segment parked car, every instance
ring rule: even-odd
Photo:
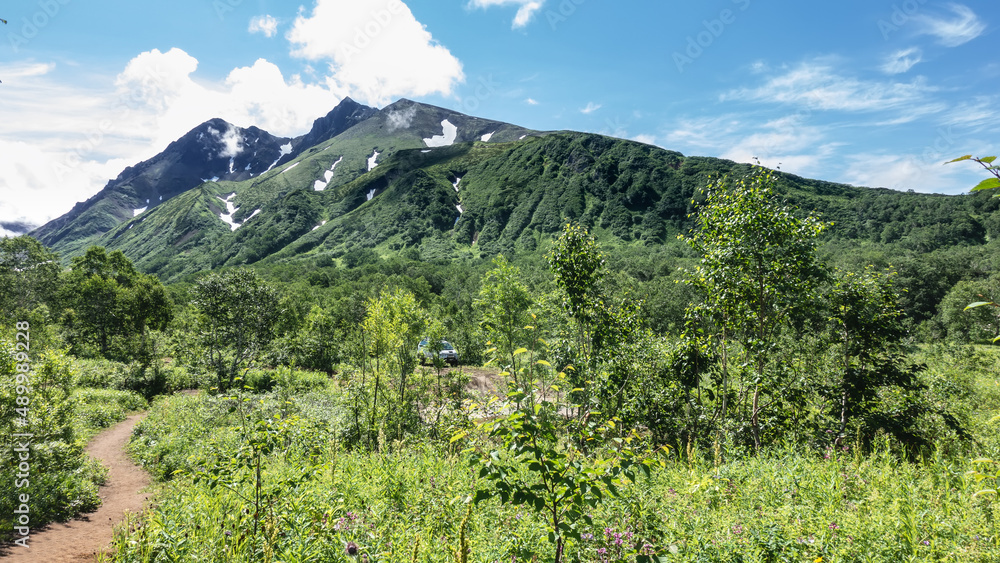
[[[441,360],[453,366],[458,364],[459,360],[457,351],[452,344],[445,340],[440,341],[438,356]],[[423,339],[418,346],[418,356],[422,364],[433,363],[434,350],[428,339]]]

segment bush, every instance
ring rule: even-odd
[[[125,419],[129,413],[146,409],[148,405],[147,400],[136,392],[110,389],[98,389],[82,388],[74,391],[70,400],[74,402],[75,422],[75,427],[79,441],[85,441],[102,429],[107,428]]]

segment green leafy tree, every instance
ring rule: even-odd
[[[363,349],[366,356],[361,362],[369,366],[374,378],[374,388],[371,393],[371,407],[368,417],[367,444],[371,447],[380,447],[377,424],[381,424],[394,431],[397,439],[401,438],[403,431],[419,418],[410,399],[410,379],[418,362],[416,348],[429,322],[427,314],[419,305],[411,292],[399,289],[368,300],[366,316],[362,324]],[[383,387],[385,380],[395,377],[397,396],[389,395]],[[380,400],[391,404],[380,419],[379,410]],[[362,378],[369,370],[363,369]]]
[[[607,258],[600,252],[597,242],[582,225],[567,223],[546,258],[555,277],[556,283],[564,293],[563,307],[575,321],[577,326],[577,346],[582,357],[588,359],[593,355],[594,334],[594,326],[598,313],[595,306],[599,303],[599,283],[605,274],[604,268]]]
[[[722,373],[720,415],[725,420],[729,407],[730,387],[729,350],[731,344],[737,344],[750,374],[742,380],[736,400],[751,430],[754,447],[759,449],[761,442],[761,413],[780,397],[785,383],[781,378],[781,370],[771,370],[778,351],[780,331],[813,305],[817,287],[825,273],[816,256],[816,239],[826,226],[814,216],[799,217],[795,209],[780,202],[774,192],[775,177],[772,171],[756,167],[746,176],[734,179],[725,176],[709,185],[705,202],[696,215],[696,227],[685,240],[702,257],[699,265],[689,273],[689,282],[699,289],[704,299],[694,312],[708,321],[719,348]]]
[[[901,344],[905,332],[903,311],[899,305],[891,274],[883,274],[870,268],[861,273],[840,272],[835,281],[830,296],[831,312],[830,316],[831,334],[837,356],[838,376],[830,394],[830,404],[835,406],[838,427],[836,443],[851,439],[847,434],[849,426],[858,427],[859,437],[868,444],[878,429],[888,430],[905,439],[916,424],[914,417],[906,415],[915,413],[920,409],[905,409],[888,417],[880,399],[880,390],[895,388],[904,395],[914,393],[922,388],[917,376],[919,369],[906,364],[906,356]]]
[[[968,307],[969,304],[1000,294],[1000,274],[995,274],[986,279],[962,280],[955,284],[942,300],[939,306],[939,319],[949,339],[962,342],[991,342],[1000,331],[1000,321],[994,309],[984,306]]]
[[[220,392],[231,388],[237,378],[245,375],[261,352],[275,337],[275,327],[281,314],[278,291],[259,277],[253,270],[239,269],[220,274],[212,274],[198,281],[194,289],[194,305],[198,313],[198,324],[199,336],[205,352],[205,362],[215,372]]]
[[[476,490],[475,503],[498,497],[501,503],[525,506],[542,522],[553,550],[552,560],[557,563],[571,559],[566,551],[569,540],[580,541],[582,532],[594,525],[590,514],[596,506],[620,494],[620,488],[636,480],[640,472],[648,477],[653,461],[639,454],[641,443],[635,434],[620,438],[615,420],[598,423],[597,417],[589,417],[566,434],[558,424],[567,405],[545,397],[561,397],[558,393],[542,395],[540,400],[527,400],[525,391],[510,393],[508,403],[495,404],[497,415],[478,425],[479,436],[489,439],[475,444],[470,450],[472,466],[479,468],[479,476],[487,485]],[[452,438],[452,443],[463,439],[467,433],[461,432]],[[560,373],[555,379],[560,382],[566,381],[566,374]],[[515,554],[529,559],[540,554]]]
[[[486,273],[482,280],[479,298],[475,300],[474,304],[482,319],[480,325],[492,345],[493,357],[504,371],[514,374],[518,373],[517,359],[515,352],[526,345],[528,339],[525,328],[533,322],[530,312],[533,302],[527,287],[521,280],[521,274],[518,268],[509,263],[503,255],[499,255],[494,261],[495,268]],[[525,382],[515,382],[516,387],[524,387]]]
[[[52,303],[58,287],[58,280],[61,269],[58,260],[58,255],[52,252],[32,237],[26,236],[0,239],[0,318],[11,319],[21,316],[41,305]]]
[[[582,225],[568,223],[546,257],[561,293],[562,308],[571,317],[575,330],[575,348],[567,358],[577,368],[573,371],[574,385],[583,391],[576,394],[580,403],[597,402],[606,417],[616,417],[623,407],[625,389],[636,372],[625,365],[632,359],[630,354],[622,354],[622,349],[635,341],[639,334],[639,311],[641,304],[626,296],[613,296],[615,290],[622,294],[623,283],[615,287],[606,271],[606,258],[596,241]]]
[[[950,161],[946,164],[965,161],[972,161],[978,163],[989,173],[995,177],[984,180],[972,190],[973,192],[1000,188],[1000,165],[993,164],[997,161],[997,156],[977,157],[970,155],[966,155]],[[975,302],[967,306],[966,310],[976,309],[982,307],[1000,307],[1000,303],[990,300]],[[1000,341],[1000,336],[998,336],[992,341],[995,343]]]
[[[119,251],[109,253],[102,247],[91,247],[84,256],[73,258],[71,269],[61,286],[62,302],[68,307],[63,321],[70,332],[70,339],[77,353],[85,352],[89,347],[96,347],[96,352],[102,356],[122,360],[139,359],[149,363],[151,352],[150,330],[163,330],[169,323],[173,314],[172,303],[162,285],[156,277],[139,273],[128,258]]]

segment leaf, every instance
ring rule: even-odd
[[[456,434],[451,438],[449,443],[453,443],[467,436],[468,433],[466,431],[462,431]]]
[[[984,306],[988,306],[995,305],[995,303],[993,302],[976,302],[966,306],[964,310],[967,310]]]
[[[513,352],[514,355],[519,355],[528,352],[528,350],[527,349],[522,347],[518,349]]]
[[[536,363],[540,365],[545,365],[543,366],[551,367],[551,365],[548,361],[544,360],[538,360]]]
[[[979,160],[983,163],[987,164],[991,164],[998,158],[995,156],[987,156],[989,157],[984,157],[980,159]]]
[[[964,156],[963,156],[947,162],[945,164],[953,163],[963,161],[970,160],[972,159],[972,155],[966,155]]]
[[[984,190],[1000,188],[1000,178],[990,178],[983,181],[978,185],[970,191],[976,192]]]

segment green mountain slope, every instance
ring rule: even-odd
[[[90,242],[125,252],[140,268],[170,280],[196,271],[265,261],[336,260],[357,249],[373,248],[383,255],[415,247],[423,257],[443,258],[536,252],[567,219],[583,222],[609,244],[641,247],[666,244],[686,229],[710,175],[745,172],[748,166],[714,158],[690,157],[649,145],[598,135],[569,132],[541,133],[402,99],[314,147],[300,147],[294,158],[254,178],[238,182],[207,182],[126,221],[106,228],[111,230]],[[781,174],[779,188],[789,201],[834,223],[826,240],[877,243],[924,253],[957,245],[981,245],[1000,232],[996,200],[982,194],[949,197],[853,187]],[[67,243],[55,248],[69,256],[81,250]]]

